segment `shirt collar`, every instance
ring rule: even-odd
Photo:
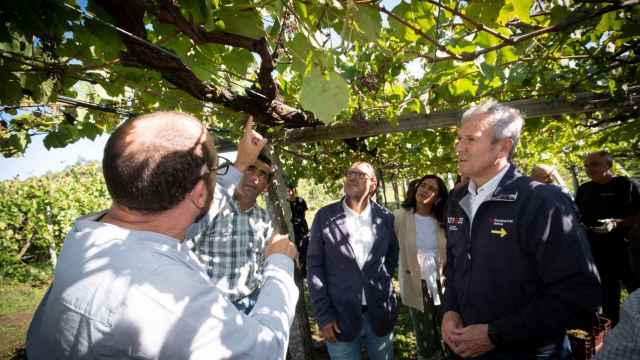
[[[483,185],[478,188],[473,180],[469,180],[468,190],[472,196],[477,196],[481,194],[488,193],[492,193],[494,192],[510,166],[508,163],[502,170],[501,170],[492,178]]]
[[[348,206],[346,202],[346,197],[342,202],[343,207],[347,216],[359,217],[364,218],[370,218],[371,216],[371,201],[369,200],[365,209],[359,214],[353,210]]]
[[[229,203],[236,213],[240,213],[245,214],[251,213],[256,207],[257,205],[257,201],[249,208],[243,211],[240,208],[240,206],[235,194],[234,195]]]

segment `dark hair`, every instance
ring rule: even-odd
[[[180,127],[180,122],[186,120],[199,121],[189,115],[177,112],[157,112],[128,120],[115,130],[107,142],[104,151],[103,164],[103,172],[108,191],[115,202],[132,210],[151,213],[164,211],[172,208],[182,201],[204,175],[206,181],[211,181],[210,169],[215,167],[216,158],[215,149],[212,153],[202,142],[187,133],[176,132],[176,127]],[[132,123],[149,118],[158,119],[158,127],[154,129],[153,140],[145,142],[125,139],[132,131]],[[175,125],[166,127],[166,120],[175,121]]]
[[[444,213],[445,207],[448,197],[448,191],[444,182],[441,178],[435,175],[429,174],[410,182],[404,201],[401,205],[404,209],[411,210],[415,212],[417,204],[415,197],[418,187],[427,179],[434,179],[438,185],[438,197],[432,208],[432,214],[441,225],[444,221]]]
[[[601,151],[594,152],[593,154],[595,154],[602,159],[605,160],[606,163],[609,167],[610,169],[613,165],[613,159],[609,152],[605,150],[601,150]]]

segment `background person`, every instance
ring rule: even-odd
[[[564,193],[572,197],[571,193],[566,185],[566,184],[554,166],[543,164],[538,164],[533,167],[531,173],[531,178],[536,181],[546,184],[549,184],[557,186],[561,188]]]
[[[266,210],[257,205],[257,197],[266,191],[272,171],[270,159],[261,152],[255,162],[247,167],[238,185],[234,188],[233,195],[221,209],[212,209],[203,220],[189,229],[188,237],[194,246],[193,250],[206,268],[207,273],[218,290],[226,294],[238,309],[248,314],[254,307],[263,281],[264,255],[265,248],[273,235],[273,229],[270,217]]]
[[[309,230],[305,215],[305,214],[308,209],[306,202],[303,198],[297,195],[296,186],[296,182],[292,180],[287,181],[288,191],[288,200],[291,211],[291,220],[294,232],[294,241],[299,253],[301,277],[306,278],[306,257],[309,239]]]
[[[614,326],[617,322],[620,308],[621,280],[625,285],[630,293],[639,286],[634,279],[630,268],[628,246],[625,236],[631,226],[633,216],[640,212],[640,189],[636,183],[624,176],[615,176],[612,170],[613,159],[605,150],[588,154],[585,158],[584,163],[587,176],[592,180],[580,185],[576,194],[576,202],[581,214],[581,219],[587,229],[587,234],[602,281],[603,315],[612,320]]]
[[[444,219],[444,208],[448,195],[444,181],[436,175],[426,175],[418,180],[414,187],[409,187],[401,209],[395,211],[395,230],[400,246],[400,258],[398,275],[402,302],[408,307],[416,337],[417,353],[418,359],[431,359],[441,356],[443,351],[439,329],[441,317],[442,273],[446,258],[446,241],[443,227]]]
[[[393,330],[397,316],[397,303],[392,284],[392,277],[398,263],[398,242],[393,229],[393,216],[388,210],[369,199],[376,189],[377,181],[373,167],[367,162],[356,162],[346,171],[344,187],[345,196],[342,200],[319,209],[313,221],[307,258],[308,282],[316,319],[324,336],[331,359],[360,359],[362,345],[366,346],[369,359],[393,359]]]

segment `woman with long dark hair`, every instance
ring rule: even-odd
[[[444,181],[436,175],[427,175],[410,185],[401,209],[395,211],[395,229],[400,245],[399,281],[402,301],[409,309],[416,337],[418,359],[439,359],[443,352],[438,329],[441,321],[439,313],[442,296],[442,273],[446,257],[446,242],[443,227],[444,209],[448,194]]]

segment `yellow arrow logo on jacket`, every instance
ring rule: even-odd
[[[503,228],[502,227],[498,230],[491,230],[491,233],[494,234],[498,235],[502,238],[506,236],[507,235],[507,231]]]

